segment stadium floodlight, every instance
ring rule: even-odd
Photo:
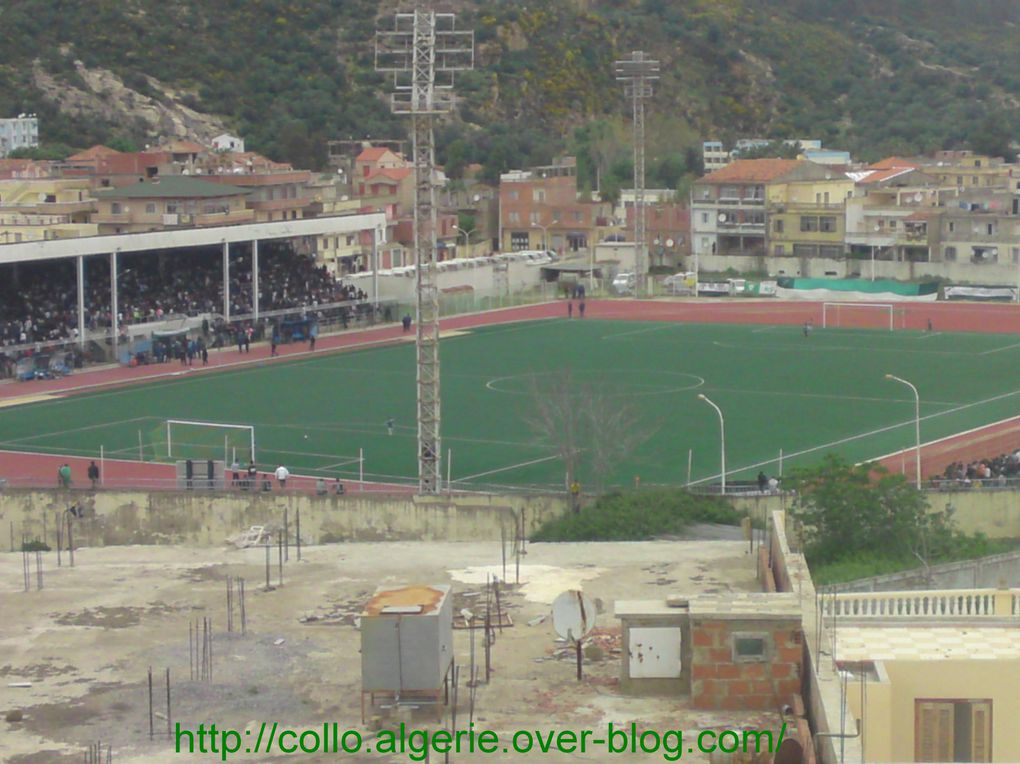
[[[917,488],[921,490],[921,449],[920,426],[920,404],[919,393],[915,385],[908,381],[897,376],[888,373],[884,375],[886,379],[899,382],[909,387],[913,392],[915,399],[915,424],[916,456],[915,461],[916,475],[915,479]]]
[[[698,398],[703,401],[714,409],[718,415],[720,424],[721,456],[721,494],[725,496],[726,490],[726,465],[725,456],[726,452],[725,445],[725,430],[723,413],[719,407],[704,394],[698,394]]]

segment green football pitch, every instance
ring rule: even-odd
[[[647,438],[603,479],[606,484],[683,484],[688,478],[688,457],[693,481],[717,481],[720,470],[719,416],[698,395],[708,395],[725,414],[728,480],[752,480],[760,469],[775,475],[781,450],[785,468],[815,462],[831,450],[861,461],[914,445],[914,400],[909,388],[883,377],[888,372],[915,382],[921,394],[922,440],[929,441],[1020,414],[1020,345],[1012,335],[996,335],[821,329],[804,338],[800,327],[557,319],[480,327],[443,339],[441,344],[443,472],[449,449],[452,478],[456,486],[563,486],[563,470],[555,444],[532,426],[537,399],[568,371],[574,382],[601,390],[603,405],[633,410],[632,426]],[[94,456],[166,460],[166,421],[172,419],[253,425],[258,462],[263,469],[284,463],[295,473],[352,479],[358,475],[358,455],[363,452],[366,480],[412,482],[416,480],[415,353],[411,342],[374,349],[319,355],[222,372],[185,374],[154,383],[117,388],[0,409],[0,449]],[[247,434],[210,429],[202,434],[218,457],[225,443],[246,461]],[[183,433],[174,458],[185,458],[191,432]]]

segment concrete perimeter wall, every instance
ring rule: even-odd
[[[966,491],[944,492],[930,492],[926,494],[931,512],[951,511],[958,530],[971,534],[980,532],[993,539],[1011,539],[1020,538],[1020,490],[972,489]],[[732,499],[734,506],[741,511],[750,511],[755,518],[764,518],[774,511],[784,511],[793,500],[792,496],[768,496],[736,497]]]
[[[266,493],[206,494],[180,492],[74,491],[70,492],[8,489],[0,494],[0,545],[19,545],[22,533],[54,545],[56,516],[78,501],[83,507],[84,517],[76,523],[75,545],[176,544],[215,546],[256,524],[282,529],[286,510],[292,540],[299,510],[302,542],[311,544],[344,541],[413,540],[466,541],[512,539],[516,523],[522,523],[527,536],[544,522],[568,511],[566,499],[555,496],[456,495],[451,497],[419,497],[408,495],[349,494],[340,497]]]

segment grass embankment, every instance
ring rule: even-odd
[[[599,497],[594,505],[585,507],[581,512],[567,514],[546,523],[531,537],[531,541],[563,542],[586,541],[638,541],[682,533],[696,523],[710,523],[739,525],[743,516],[726,501],[716,497],[693,495],[682,489],[665,488],[622,493],[614,492]]]

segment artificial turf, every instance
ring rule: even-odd
[[[811,463],[831,449],[859,461],[913,445],[914,399],[907,387],[883,378],[889,372],[916,383],[921,395],[922,439],[927,441],[1020,414],[1020,345],[1013,336],[817,328],[806,338],[800,327],[558,319],[479,327],[441,341],[443,457],[452,449],[452,478],[463,485],[563,485],[563,469],[553,444],[537,435],[527,420],[535,410],[535,396],[567,369],[576,382],[600,387],[610,401],[624,401],[638,413],[633,426],[650,437],[603,479],[606,484],[630,484],[637,475],[645,485],[686,483],[689,451],[694,481],[716,479],[721,468],[718,414],[696,396],[702,392],[719,405],[725,415],[728,479],[753,479],[760,469],[775,475],[780,448],[787,466]],[[183,374],[171,379],[0,409],[0,448],[72,455],[112,457],[158,459],[167,418],[255,425],[259,466],[287,465],[293,472],[352,478],[358,474],[357,456],[363,449],[366,479],[414,482],[416,473],[415,354],[411,342],[382,348],[310,356],[224,372]]]

